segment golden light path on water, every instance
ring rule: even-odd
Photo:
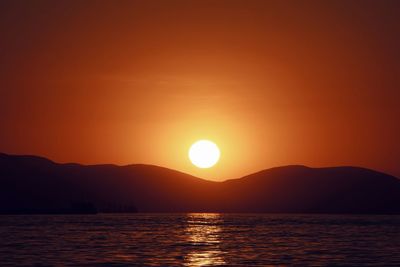
[[[399,266],[400,232],[400,217],[391,215],[346,215],[276,214],[158,214],[141,213],[137,214],[108,214],[69,216],[71,215],[2,216],[0,223],[0,252],[1,266],[65,266],[66,262],[71,266],[311,266],[342,266],[344,262],[349,266],[369,265],[374,266]],[[353,249],[357,243],[357,254]]]
[[[222,265],[226,264],[223,256],[223,252],[219,245],[221,241],[220,238],[221,228],[220,224],[222,221],[220,214],[216,213],[191,213],[187,215],[187,228],[185,229],[187,240],[194,248],[186,256],[184,266],[201,266]]]

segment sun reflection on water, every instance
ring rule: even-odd
[[[185,231],[187,241],[190,245],[191,249],[185,257],[185,266],[225,265],[225,261],[223,256],[223,252],[220,247],[220,238],[222,218],[219,213],[192,213],[187,215],[187,227]]]

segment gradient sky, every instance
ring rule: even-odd
[[[13,154],[37,154],[62,162],[131,164],[140,163],[160,165],[214,180],[235,178],[270,167],[293,164],[314,166],[354,165],[368,167],[400,176],[400,1],[241,1],[227,0],[174,1],[0,1],[0,151]],[[188,160],[187,151],[192,142],[204,138],[214,140],[221,148],[221,161],[209,170],[196,169]]]

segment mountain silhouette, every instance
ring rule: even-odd
[[[357,213],[400,214],[400,180],[395,177],[368,169],[355,167],[312,168],[297,165],[280,167],[264,170],[241,178],[218,182],[208,181],[177,171],[157,166],[140,164],[123,166],[109,165],[82,165],[73,163],[59,164],[42,157],[10,155],[0,153],[0,213],[30,213],[52,211],[67,211],[72,203],[80,203],[102,212],[132,212],[137,210],[141,212],[262,212],[285,213]]]

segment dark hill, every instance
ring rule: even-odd
[[[16,156],[0,154],[0,213],[64,209],[72,203],[92,203],[101,211],[130,211],[136,209],[145,212],[272,212],[333,213],[400,213],[400,180],[392,176],[362,168],[350,167],[320,168],[310,168],[302,166],[289,166],[269,169],[237,179],[220,182],[211,182],[169,169],[150,165],[130,165],[126,166],[100,165],[58,164],[44,158],[32,156]]]
[[[242,202],[236,204],[243,209],[255,212],[277,212],[324,213],[400,213],[400,180],[392,176],[382,173],[363,168],[351,167],[313,168],[302,166],[287,166],[269,169],[234,180],[230,180],[225,183],[230,196],[242,194]]]

